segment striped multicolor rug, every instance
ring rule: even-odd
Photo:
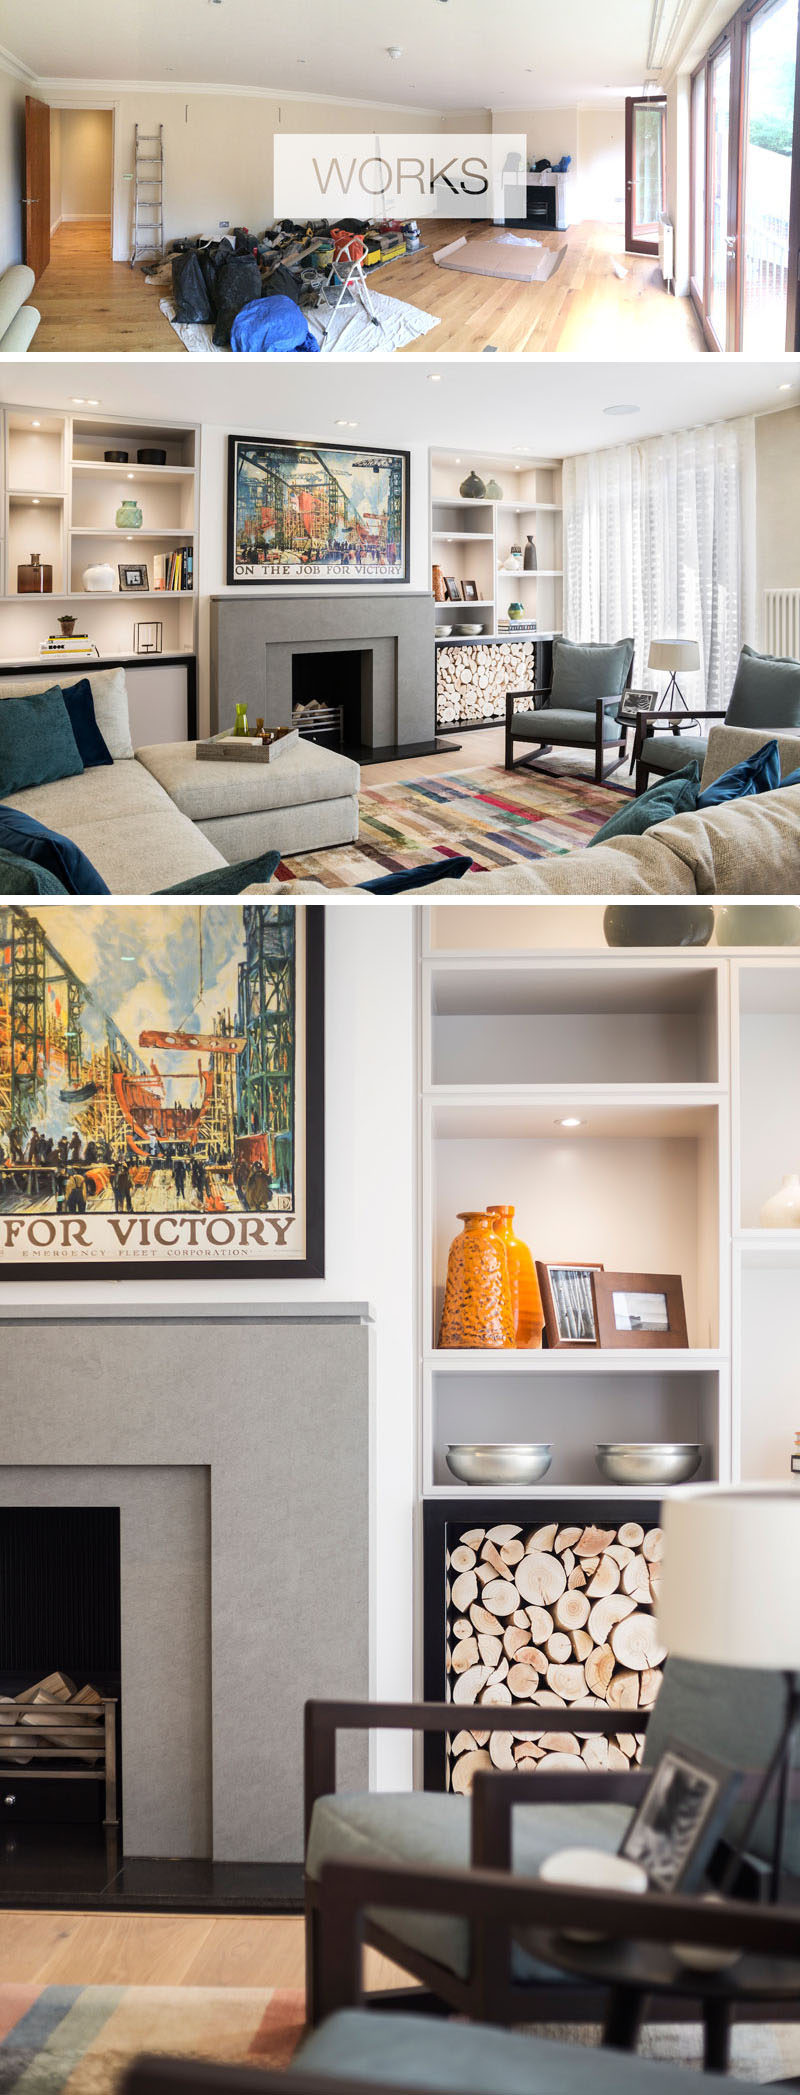
[[[302,1992],[218,1987],[91,1986],[0,1984],[0,2090],[29,2095],[113,2095],[131,2061],[144,2051],[201,2060],[246,2063],[269,2070],[285,2066],[295,2051],[304,2029],[304,1997]]]
[[[467,854],[478,871],[520,864],[585,846],[630,792],[614,785],[598,786],[575,777],[559,777],[541,770],[508,774],[500,766],[438,775],[424,775],[363,788],[360,795],[360,831],[357,843],[291,857],[279,866],[276,878],[289,884],[294,879],[314,877],[330,888],[353,886],[382,874]]]

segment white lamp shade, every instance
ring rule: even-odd
[[[700,652],[698,643],[694,640],[661,638],[652,640],[649,647],[648,660],[648,669],[673,673],[698,671],[700,667]]]
[[[780,1488],[697,1489],[666,1496],[663,1520],[664,1534],[663,1582],[658,1613],[663,1640],[671,1654],[704,1663],[793,1672],[800,1669],[800,1491]]]

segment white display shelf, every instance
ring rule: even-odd
[[[147,543],[152,540],[162,540],[174,542],[182,539],[192,540],[194,536],[193,530],[178,525],[158,528],[103,526],[73,526],[69,535],[73,538],[123,539],[129,542]]]
[[[666,1372],[692,1374],[705,1369],[718,1370],[727,1364],[728,1356],[718,1349],[660,1349],[647,1356],[637,1349],[588,1348],[579,1352],[568,1348],[503,1350],[505,1349],[432,1349],[423,1356],[423,1366],[437,1374],[486,1373],[509,1375],[540,1374],[574,1375],[579,1367],[580,1373],[600,1376],[641,1373],[644,1366]]]
[[[71,469],[73,474],[95,478],[125,478],[131,480],[147,480],[151,482],[169,482],[192,483],[195,476],[193,466],[169,466],[139,465],[134,462],[114,463],[73,459]]]

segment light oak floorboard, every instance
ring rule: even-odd
[[[370,279],[377,290],[439,316],[438,327],[400,352],[430,355],[491,349],[503,352],[567,351],[589,357],[658,356],[666,360],[705,352],[702,332],[689,299],[667,297],[653,258],[625,256],[622,228],[586,221],[562,233],[544,232],[537,236],[549,247],[567,247],[564,259],[547,283],[528,284],[443,270],[433,262],[433,251],[464,231],[462,222],[421,222],[424,249],[379,269]],[[159,310],[160,287],[147,285],[141,270],[110,260],[108,229],[95,225],[63,226],[53,238],[50,263],[33,295],[43,318],[31,351],[183,352],[183,345]],[[628,272],[623,280],[616,277],[611,262],[616,258]]]
[[[294,1991],[304,1989],[304,1935],[302,1918],[295,1916],[246,1916],[48,1913],[0,1911],[0,1974],[4,1983],[263,1987]],[[369,1988],[409,1984],[408,1978],[377,1953],[368,1951],[365,1974]]]

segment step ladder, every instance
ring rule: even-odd
[[[131,269],[140,260],[162,254],[164,241],[163,206],[163,123],[154,134],[142,134],[137,123],[134,136],[133,240],[130,261]]]

